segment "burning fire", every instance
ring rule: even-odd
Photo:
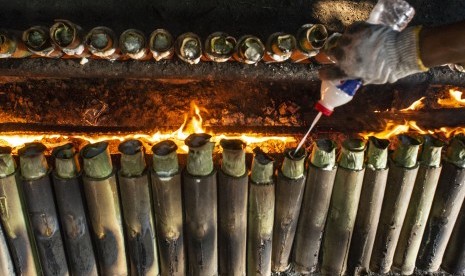
[[[268,152],[282,152],[284,148],[296,142],[295,138],[291,136],[263,136],[263,134],[254,133],[248,134],[230,134],[232,135],[222,134],[216,135],[215,133],[206,131],[203,126],[203,120],[200,113],[206,110],[199,107],[193,102],[191,102],[190,111],[185,114],[183,123],[179,129],[171,133],[162,133],[158,131],[150,134],[144,133],[138,133],[122,135],[76,135],[70,136],[58,134],[36,134],[32,135],[26,134],[8,134],[0,135],[0,146],[9,146],[16,149],[27,143],[34,142],[43,142],[48,148],[52,148],[68,142],[72,142],[82,146],[87,143],[94,143],[102,141],[110,141],[110,151],[116,153],[117,143],[129,139],[138,139],[142,141],[148,149],[153,145],[158,142],[169,139],[174,141],[178,146],[180,152],[187,152],[188,148],[183,142],[191,133],[209,133],[212,137],[211,141],[218,143],[222,139],[242,139],[247,145],[247,151],[250,153],[255,146],[259,146]]]
[[[430,130],[422,128],[418,125],[416,121],[405,121],[404,124],[398,124],[391,121],[387,121],[386,125],[384,130],[380,132],[365,132],[360,134],[360,136],[366,139],[370,136],[374,136],[381,139],[388,139],[396,135],[407,133],[428,134],[433,134],[447,138],[449,138],[454,135],[462,133],[465,133],[465,127],[454,127],[456,128],[443,127],[438,129]]]
[[[465,99],[462,99],[462,94],[463,92],[451,89],[449,91],[449,97],[444,99],[438,99],[437,102],[440,106],[447,108],[458,108],[465,107]]]
[[[427,97],[421,97],[421,98],[413,103],[408,107],[400,110],[401,111],[413,111],[422,109],[425,105],[424,106],[423,100]]]

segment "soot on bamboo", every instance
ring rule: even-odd
[[[273,165],[275,161],[259,148],[255,148],[251,171],[248,210],[247,263],[247,275],[270,275],[272,270],[271,267],[273,225],[274,219],[275,195],[274,179],[273,181],[274,171]]]
[[[369,264],[379,220],[386,184],[389,169],[387,168],[389,140],[376,138],[372,136],[369,140],[365,173],[361,192],[359,205],[349,252],[348,269],[348,274],[361,275],[365,275],[369,270]]]
[[[334,141],[326,139],[319,139],[313,143],[309,166],[301,209],[306,210],[301,212],[298,223],[294,245],[294,255],[293,259],[296,272],[304,274],[308,274],[316,272],[318,268],[321,242],[327,217],[335,177],[337,169],[336,162],[336,149],[337,145]]]
[[[302,201],[305,183],[305,167],[306,153],[303,148],[294,154],[295,148],[290,148],[285,150],[285,157],[281,169],[278,174],[276,188],[275,217],[274,221],[273,238],[272,265],[272,270],[278,272],[286,271],[289,267],[289,259],[294,239]]]
[[[19,180],[19,170],[16,169],[16,164],[11,153],[11,147],[0,147],[0,216],[5,235],[9,245],[12,259],[17,272],[27,276],[33,276],[40,273],[40,267],[34,247],[34,243],[29,222],[27,218],[27,213],[22,196]]]
[[[465,196],[465,135],[459,134],[452,138],[446,152],[441,173],[434,197],[433,202],[423,236],[416,264],[419,269],[426,272],[436,272],[439,268],[456,220]]]
[[[381,213],[370,263],[370,269],[377,273],[386,273],[390,271],[392,265],[395,252],[405,217],[419,167],[417,160],[418,152],[422,141],[406,135],[399,135],[397,147],[391,157],[392,162],[389,171]]]
[[[422,136],[423,145],[420,156],[420,165],[407,212],[395,251],[392,270],[405,275],[410,275],[414,273],[417,256],[428,217],[432,204],[441,171],[441,151],[444,144],[443,142],[430,136]]]
[[[339,160],[339,166],[336,174],[332,196],[325,229],[323,244],[321,273],[325,274],[336,275],[341,275],[346,272],[347,264],[347,259],[358,207],[364,174],[364,159],[365,143],[359,139],[348,139],[343,142],[341,153]]]
[[[29,216],[33,230],[41,266],[44,274],[49,275],[63,275],[69,273],[62,237],[53,195],[49,173],[48,165],[44,155],[46,147],[42,144],[38,143],[30,143],[18,151],[20,158],[20,163],[22,178],[22,184]]]
[[[212,154],[214,143],[210,142],[210,135],[203,133],[192,134],[186,138],[185,142],[189,149],[186,169],[183,174],[184,196],[185,209],[187,253],[188,255],[188,271],[194,275],[216,275],[218,272],[218,257],[217,212],[217,173],[213,166]]]
[[[120,186],[124,220],[126,229],[127,244],[129,252],[129,258],[132,275],[158,275],[159,273],[157,248],[151,198],[150,193],[149,179],[147,174],[144,150],[142,143],[138,140],[133,139],[122,142],[118,148],[121,154],[121,168],[118,177]]]
[[[246,275],[247,221],[248,174],[247,174],[245,158],[245,144],[242,140],[234,139],[223,139],[219,142],[223,150],[222,155],[221,169],[218,173],[218,197],[219,249],[219,275]]]
[[[186,265],[184,249],[183,222],[183,209],[181,187],[181,176],[176,152],[177,146],[173,141],[167,140],[158,143],[152,147],[153,157],[153,161],[151,175],[156,227],[159,242],[160,272],[161,276],[182,276],[186,274]]]
[[[116,179],[111,160],[107,142],[98,142],[84,147],[81,151],[81,155],[83,159],[83,173],[84,188],[89,215],[97,250],[97,259],[99,263],[99,270],[101,274],[110,275],[124,275],[128,274],[128,268],[126,258],[126,252],[121,211]]]
[[[84,195],[81,191],[81,187],[80,168],[77,154],[72,143],[67,144],[54,148],[52,154],[55,158],[55,169],[53,175],[54,190],[59,215],[65,234],[63,237],[67,254],[70,273],[74,275],[93,275],[97,274],[97,267],[90,233],[88,224],[88,220],[83,200]]]
[[[16,275],[11,256],[8,247],[7,242],[4,231],[0,225],[0,271],[1,275],[11,276]]]
[[[442,261],[441,268],[447,272],[453,275],[465,275],[465,239],[464,235],[465,231],[465,205],[462,204],[462,207],[459,214],[449,241]]]

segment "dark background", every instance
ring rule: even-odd
[[[294,33],[302,24],[320,22],[325,24],[333,31],[340,31],[348,24],[358,20],[365,20],[376,1],[370,0],[347,1],[343,0],[206,0],[199,1],[189,0],[182,1],[176,0],[144,0],[134,1],[112,0],[95,0],[91,1],[73,0],[0,0],[0,27],[5,28],[25,29],[33,25],[51,25],[54,19],[61,18],[75,21],[87,30],[98,25],[106,25],[119,33],[128,28],[136,28],[140,29],[148,34],[156,28],[166,28],[175,35],[190,31],[194,32],[204,37],[215,31],[225,31],[234,36],[238,36],[246,34],[254,34],[264,39],[273,32],[282,31]],[[449,1],[429,0],[409,0],[417,12],[413,24],[437,25],[461,20],[465,20],[465,1],[459,0]]]

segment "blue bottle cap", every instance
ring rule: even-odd
[[[347,80],[343,81],[338,85],[336,87],[350,96],[354,96],[356,92],[362,85],[362,80],[360,79],[356,79],[354,80]]]

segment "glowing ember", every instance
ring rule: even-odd
[[[437,102],[441,107],[450,108],[460,108],[465,107],[465,99],[462,99],[462,96],[463,92],[451,89],[449,91],[449,97],[444,99],[438,99]]]
[[[421,98],[413,103],[408,107],[400,110],[401,111],[409,111],[409,110],[413,111],[422,109],[425,105],[424,106],[423,100],[427,97],[421,97]]]
[[[254,133],[250,134],[221,134],[217,135],[212,132],[207,132],[202,125],[203,121],[200,113],[207,110],[199,108],[194,102],[191,102],[189,114],[185,114],[184,122],[179,129],[171,133],[163,133],[159,132],[151,133],[138,133],[118,135],[75,135],[71,136],[56,134],[36,134],[32,135],[26,134],[8,134],[0,135],[0,145],[12,147],[16,149],[27,143],[36,141],[44,143],[49,149],[71,141],[81,147],[87,143],[94,143],[102,141],[109,141],[111,152],[116,152],[117,145],[111,145],[129,139],[140,139],[149,151],[151,146],[160,141],[169,139],[174,141],[178,146],[180,152],[187,152],[188,148],[183,142],[191,133],[208,133],[212,135],[212,141],[218,143],[222,139],[241,139],[248,144],[247,151],[250,153],[255,146],[260,146],[267,152],[280,152],[284,151],[285,147],[295,144],[296,142],[295,138],[291,136],[265,136],[261,134]]]

